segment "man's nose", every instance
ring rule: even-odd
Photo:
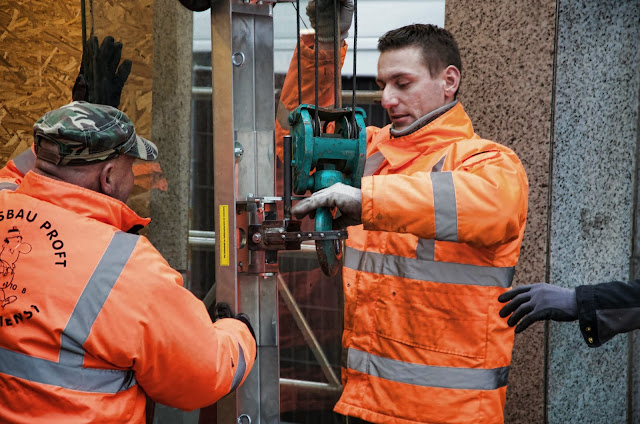
[[[392,89],[388,86],[382,90],[381,104],[384,109],[388,109],[397,105],[398,103],[397,97]]]

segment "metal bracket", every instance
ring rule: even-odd
[[[306,240],[316,240],[320,241],[335,240],[342,240],[347,238],[348,234],[346,230],[316,231],[300,231],[300,221],[295,221],[277,220],[275,221],[265,221],[260,225],[250,225],[248,232],[248,242],[249,250],[300,250],[301,243]]]

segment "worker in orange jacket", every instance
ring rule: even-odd
[[[497,313],[501,306],[496,297],[511,286],[526,222],[528,183],[524,168],[513,150],[474,134],[472,123],[456,97],[461,77],[461,61],[458,48],[450,32],[435,26],[416,24],[390,31],[380,38],[377,83],[382,91],[382,104],[393,123],[385,128],[367,128],[367,159],[360,189],[339,183],[317,192],[296,204],[291,211],[300,218],[319,207],[337,207],[351,225],[344,255],[343,278],[345,301],[343,347],[347,354],[342,373],[344,391],[334,411],[357,419],[348,422],[399,423],[501,423],[514,334]],[[282,104],[292,111],[297,104],[296,84],[289,84],[295,90],[284,93]],[[286,80],[297,81],[296,54]],[[342,12],[350,13],[351,0],[341,0]],[[302,60],[307,61],[309,45],[303,45]],[[314,84],[303,74],[303,87]]]
[[[182,279],[145,237],[134,234],[151,220],[140,217],[125,205],[133,184],[132,165],[135,159],[155,160],[158,152],[152,143],[136,135],[133,125],[124,113],[112,107],[81,102],[73,102],[44,115],[34,126],[35,163],[33,171],[28,172],[19,184],[12,185],[6,176],[0,183],[0,288],[0,423],[145,423],[145,394],[159,403],[189,411],[209,405],[236,389],[245,380],[254,363],[256,352],[255,336],[246,315],[233,317],[228,307],[221,306],[214,324],[203,303],[182,286]]]

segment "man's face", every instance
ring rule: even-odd
[[[126,202],[133,188],[134,182],[134,176],[132,167],[135,160],[135,158],[126,154],[116,158],[113,162],[114,166],[112,173],[112,176],[114,184],[114,191],[111,196],[123,202]]]
[[[386,110],[393,124],[393,129],[402,130],[408,127],[418,119],[432,111],[452,101],[446,90],[446,82],[444,71],[432,77],[424,61],[422,50],[416,45],[387,51],[380,54],[378,65],[377,83],[382,91],[382,105]]]

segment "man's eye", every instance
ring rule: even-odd
[[[401,81],[399,83],[398,81],[396,85],[399,86],[397,87],[403,89],[408,87],[409,86],[409,82]]]

